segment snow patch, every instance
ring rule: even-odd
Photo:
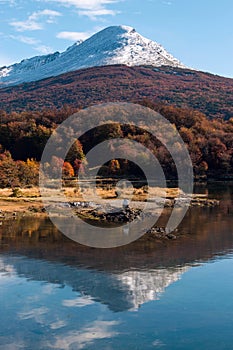
[[[11,85],[16,85],[25,82],[37,81],[49,77],[54,76],[84,68],[107,65],[124,64],[130,66],[137,66],[146,65],[159,67],[164,65],[174,67],[187,68],[179,61],[164,49],[161,45],[142,36],[131,26],[113,26],[106,28],[84,41],[75,43],[62,53],[56,52],[52,54],[34,57],[0,69],[0,83],[1,87]]]

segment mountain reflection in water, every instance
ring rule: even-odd
[[[1,273],[12,273],[21,277],[25,277],[29,280],[48,282],[53,284],[57,284],[61,286],[70,286],[74,292],[77,292],[86,297],[97,302],[107,305],[110,310],[116,312],[127,310],[136,309],[141,305],[151,300],[156,300],[170,284],[178,280],[183,273],[189,268],[186,267],[162,269],[158,269],[149,271],[132,271],[120,272],[112,274],[91,269],[77,268],[58,263],[53,263],[43,260],[27,258],[18,256],[14,257],[2,255],[0,259],[0,269]]]
[[[0,350],[17,349],[32,350],[58,349],[63,350],[96,349],[121,350],[162,348],[166,350],[223,349],[231,349],[233,320],[232,287],[232,267],[233,235],[232,186],[223,187],[216,190],[212,189],[211,196],[222,199],[220,208],[191,208],[179,228],[181,236],[175,241],[153,241],[143,238],[127,246],[105,250],[89,248],[76,243],[63,236],[46,218],[17,218],[12,221],[4,221],[0,227],[0,323]],[[166,222],[169,212],[165,211],[160,223]]]
[[[51,223],[49,219],[23,218],[4,223],[0,228],[1,248],[2,254],[1,258],[2,270],[9,265],[18,275],[34,280],[60,284],[61,286],[68,285],[74,290],[97,301],[107,305],[111,311],[118,311],[135,309],[148,301],[158,299],[167,287],[178,280],[189,267],[201,261],[207,261],[215,257],[233,251],[233,237],[232,230],[233,226],[232,199],[232,187],[219,191],[222,198],[221,206],[214,208],[193,208],[188,212],[179,229],[182,236],[176,241],[168,242],[151,242],[143,238],[127,246],[108,250],[95,249],[82,246],[64,237]],[[166,219],[167,215],[165,211],[162,221]]]

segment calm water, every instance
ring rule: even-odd
[[[207,349],[233,349],[233,205],[233,185],[214,185],[209,188],[210,196],[222,198],[221,206],[217,208],[192,208],[180,226],[180,230],[183,235],[179,240],[165,243],[137,242],[125,247],[109,250],[88,249],[73,242],[62,236],[47,220],[23,219],[4,223],[0,228],[0,349],[28,349],[32,350],[65,349],[120,349],[167,349],[172,350]],[[203,186],[198,192],[207,190]]]

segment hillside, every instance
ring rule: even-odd
[[[155,103],[161,102],[167,104],[171,104],[178,107],[195,109],[204,113],[210,118],[219,118],[230,119],[233,115],[233,79],[218,76],[207,73],[178,68],[164,67],[157,68],[151,67],[130,67],[122,65],[113,65],[115,66],[94,67],[64,74],[57,77],[49,78],[36,82],[22,84],[17,86],[4,88],[0,90],[0,109],[9,112],[15,111],[19,112],[27,110],[42,110],[45,108],[62,108],[65,104],[74,107],[84,107],[98,103],[113,101],[136,101],[144,99],[148,99]]]

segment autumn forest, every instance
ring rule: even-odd
[[[8,112],[0,111],[1,124],[0,129],[0,186],[13,188],[19,186],[38,185],[39,162],[46,142],[59,123],[78,110],[72,107],[66,106],[60,109],[52,108],[39,111]],[[180,108],[160,103],[154,103],[147,98],[138,102],[158,112],[175,125],[187,146],[193,163],[195,179],[227,179],[233,177],[233,119],[225,120],[221,118],[209,119],[202,113],[193,109]],[[99,142],[116,137],[133,139],[152,149],[163,168],[167,179],[176,179],[176,170],[169,154],[164,146],[146,132],[134,129],[129,125],[112,124],[107,128],[98,128],[93,138],[93,132],[87,133],[71,147],[64,164],[54,156],[50,165],[55,174],[57,166],[63,166],[63,176],[68,179],[77,175],[79,171],[85,172],[85,167],[84,154]],[[140,178],[142,174],[139,168],[123,159],[113,160],[101,168],[100,176],[120,176],[124,174]]]

